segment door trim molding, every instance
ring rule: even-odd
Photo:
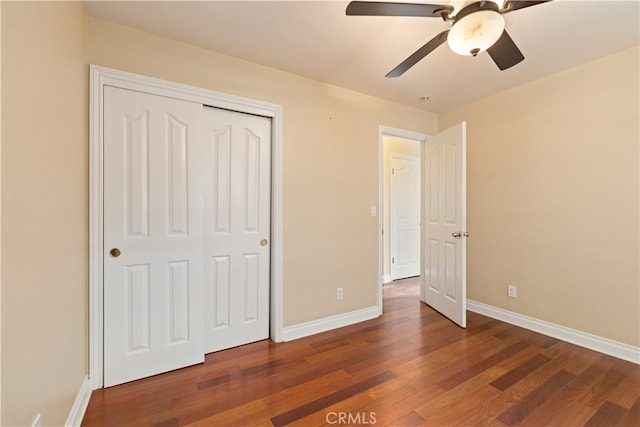
[[[282,106],[257,100],[237,96],[94,65],[90,65],[90,89],[89,168],[90,184],[89,191],[89,378],[92,389],[102,388],[103,384],[103,266],[103,122],[104,86],[112,86],[157,95],[200,103],[204,105],[272,118],[272,185],[271,208],[271,229],[270,338],[276,342],[282,341],[283,332],[282,283],[282,241]]]
[[[383,313],[383,284],[385,280],[383,273],[384,260],[383,241],[383,204],[384,154],[384,136],[390,136],[414,140],[421,144],[421,159],[424,160],[424,148],[425,142],[431,137],[429,135],[379,124],[378,136],[378,213],[378,249],[378,296],[377,300],[379,315]],[[423,291],[424,283],[421,281],[421,299],[423,299]],[[422,173],[423,175],[425,167],[421,167]],[[421,254],[421,272],[423,264]],[[422,246],[420,251],[423,252]]]

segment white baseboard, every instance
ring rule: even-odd
[[[92,391],[91,385],[88,376],[86,376],[82,384],[64,426],[71,427],[80,426],[81,424],[90,399]]]
[[[379,317],[379,309],[376,305],[367,308],[329,317],[300,324],[284,328],[282,333],[283,341],[289,341],[323,332],[357,323]]]
[[[583,347],[638,364],[640,364],[640,348],[562,326],[495,307],[471,300],[467,300],[467,309],[474,312],[518,326],[574,344]]]
[[[390,274],[386,274],[382,276],[382,283],[388,283],[392,282],[392,279]]]

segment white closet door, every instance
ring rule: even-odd
[[[205,108],[204,122],[205,146],[205,262],[205,350],[210,352],[269,338],[270,258],[271,120],[268,118],[213,108]]]
[[[106,87],[104,112],[104,386],[111,386],[204,361],[202,293],[203,272],[202,147],[202,105],[118,88]]]

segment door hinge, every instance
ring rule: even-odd
[[[392,263],[395,263],[395,259],[396,258],[392,257]]]

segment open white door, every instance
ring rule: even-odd
[[[426,143],[425,152],[424,194],[423,229],[424,302],[432,307],[462,327],[466,327],[466,239],[468,235],[466,231],[466,123],[462,122],[440,133]]]

